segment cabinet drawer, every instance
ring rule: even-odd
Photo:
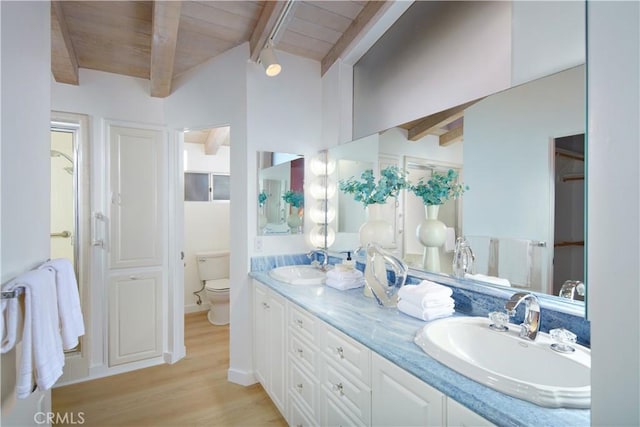
[[[289,313],[289,326],[294,330],[299,332],[301,336],[308,340],[311,344],[315,341],[316,319],[302,309],[292,304]]]
[[[331,398],[327,396],[324,398],[323,405],[323,420],[322,425],[328,427],[365,427],[369,425],[364,423],[360,420],[349,416],[343,405]]]
[[[335,367],[330,363],[326,363],[323,369],[322,387],[328,398],[332,399],[345,407],[352,416],[356,417],[366,425],[370,425],[371,417],[371,389],[360,381],[355,381],[340,372],[339,368]]]
[[[288,422],[289,426],[294,427],[308,427],[317,426],[318,422],[314,422],[313,418],[309,416],[301,406],[297,398],[294,393],[290,392],[289,397],[290,401]]]
[[[317,402],[318,396],[318,390],[319,386],[315,380],[304,373],[296,363],[289,363],[289,396],[296,396],[297,399],[307,412],[313,416],[316,415],[318,406]]]
[[[366,385],[370,387],[370,363],[371,351],[367,348],[346,335],[330,326],[324,327],[323,352],[327,358],[343,369],[349,374],[361,381]]]
[[[289,347],[290,360],[293,360],[300,364],[309,374],[317,376],[318,374],[318,365],[320,356],[315,346],[309,344],[306,340],[302,339],[295,333],[290,334]]]

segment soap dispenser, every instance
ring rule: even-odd
[[[347,257],[344,261],[343,259],[343,266],[344,264],[347,268],[351,269],[355,268],[355,260],[352,259],[350,250],[347,253]]]

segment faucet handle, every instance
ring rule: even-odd
[[[503,332],[508,331],[508,327],[506,325],[509,319],[509,315],[504,312],[493,311],[488,314],[489,319],[492,323],[488,326],[493,330]]]
[[[550,346],[553,350],[558,352],[565,353],[570,353],[575,351],[575,348],[569,344],[575,344],[577,336],[569,330],[562,328],[560,328],[549,330],[549,334],[551,337],[556,342]]]

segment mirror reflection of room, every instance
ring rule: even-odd
[[[265,235],[303,234],[304,214],[304,159],[303,155],[277,152],[259,152],[258,157],[259,179],[257,200],[258,208],[258,234]]]
[[[578,66],[498,93],[431,116],[410,122],[329,150],[329,154],[337,160],[339,179],[359,174],[355,167],[377,169],[381,161],[404,168],[413,183],[436,172],[444,173],[452,168],[469,188],[459,199],[449,200],[441,206],[438,216],[449,232],[447,240],[439,249],[440,267],[436,273],[451,274],[456,238],[465,236],[474,254],[473,270],[466,277],[493,285],[504,285],[558,296],[564,283],[584,281],[584,212],[584,146],[577,143],[585,129],[584,66]],[[422,245],[416,235],[417,226],[425,217],[425,207],[420,199],[407,191],[403,193],[387,216],[395,231],[398,244],[393,250],[411,267],[425,271]],[[357,228],[342,218],[347,215],[361,225],[365,220],[363,209],[345,207],[354,200],[348,195],[339,194],[337,227],[341,251],[357,247]],[[437,115],[439,123],[421,134],[414,132],[420,121],[432,121]],[[455,140],[445,136],[458,126],[460,130]],[[581,300],[584,296],[574,291],[572,299]],[[566,156],[575,153],[573,160]]]

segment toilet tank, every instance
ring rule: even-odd
[[[196,259],[199,277],[201,281],[214,280],[216,279],[229,278],[229,251],[215,251],[211,252],[202,252],[196,253]]]

